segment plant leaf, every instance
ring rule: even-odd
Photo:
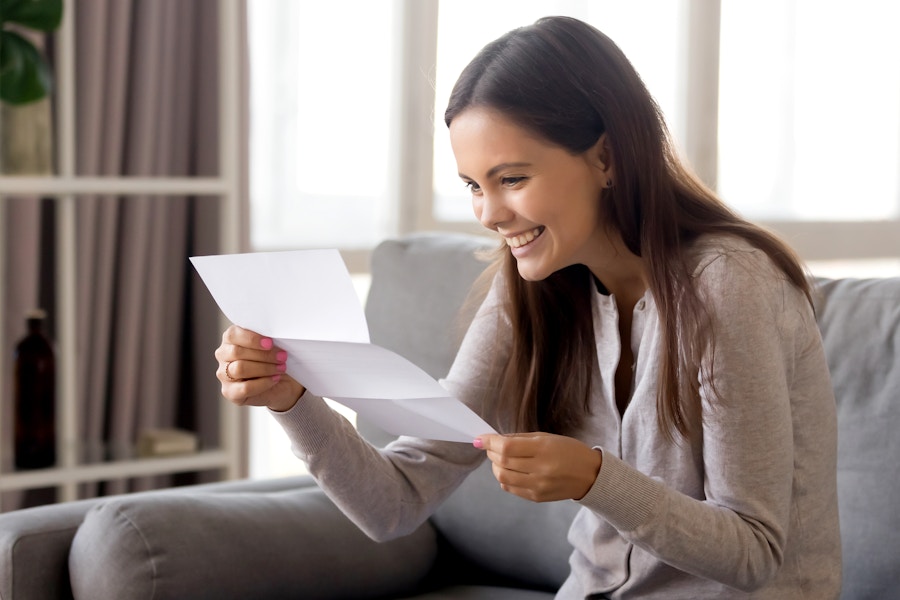
[[[33,45],[23,37],[11,31],[0,31],[0,99],[11,104],[25,104],[42,98],[50,91],[52,84],[52,77],[49,67]]]
[[[44,31],[51,31],[56,29],[60,24],[63,12],[63,0],[0,0],[0,22],[13,22],[35,30]]]

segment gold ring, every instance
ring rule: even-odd
[[[233,361],[228,361],[230,362],[226,362],[224,371],[227,379],[232,382],[237,382],[238,380],[232,377],[229,372],[229,368]]]

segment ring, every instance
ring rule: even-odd
[[[227,379],[232,382],[237,382],[238,380],[232,377],[229,372],[229,368],[233,361],[228,361],[227,363],[226,361],[224,372]]]

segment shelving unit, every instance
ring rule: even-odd
[[[75,167],[75,102],[74,25],[71,18],[76,0],[67,0],[66,13],[57,38],[61,63],[57,67],[57,143],[59,174],[52,177],[13,177],[0,175],[0,203],[5,195],[24,194],[56,197],[58,204],[57,259],[58,298],[57,331],[57,405],[58,467],[33,471],[0,473],[0,492],[56,486],[59,501],[77,500],[79,484],[106,480],[200,471],[219,470],[223,479],[237,478],[245,474],[241,413],[223,400],[220,415],[220,448],[163,458],[141,458],[80,465],[76,453],[78,433],[75,392],[76,386],[76,237],[75,208],[79,194],[166,195],[217,196],[222,203],[219,252],[226,253],[242,251],[242,227],[240,193],[239,107],[240,89],[237,75],[242,60],[239,53],[240,5],[236,0],[219,0],[219,129],[220,143],[218,176],[189,178],[78,177]],[[0,347],[0,360],[11,361],[9,349]],[[5,264],[4,249],[0,244],[0,264]],[[0,294],[0,315],[6,310]],[[8,383],[0,379],[0,390]]]

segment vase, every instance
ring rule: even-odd
[[[0,175],[37,176],[54,174],[52,105],[49,96],[40,100],[22,105],[11,105],[0,101]]]

